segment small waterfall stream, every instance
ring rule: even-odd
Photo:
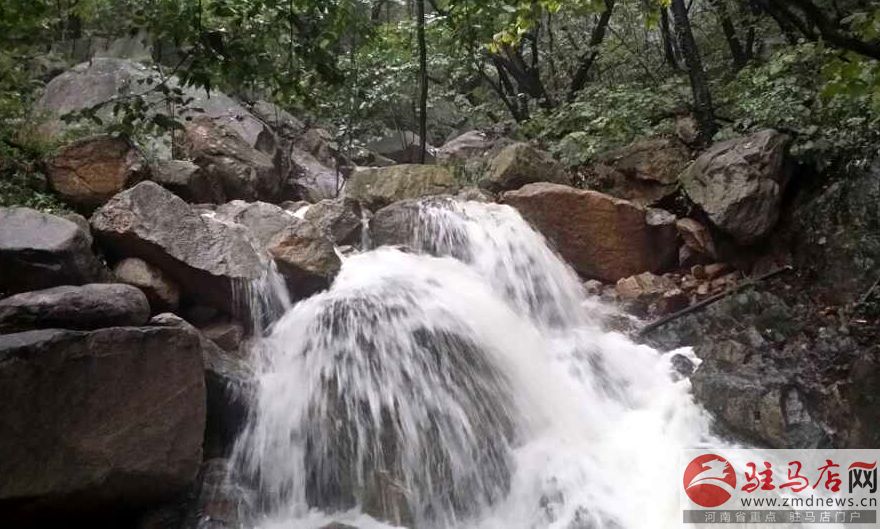
[[[511,208],[502,205],[434,200],[422,203],[406,247],[385,247],[348,257],[331,289],[294,305],[272,328],[257,358],[258,385],[251,419],[235,450],[235,478],[255,488],[258,500],[253,525],[262,528],[319,528],[336,520],[361,528],[399,526],[428,528],[523,529],[655,528],[678,525],[679,449],[717,442],[709,436],[709,417],[693,402],[688,381],[674,378],[669,356],[601,328],[602,313],[611,310],[584,296],[577,276]]]

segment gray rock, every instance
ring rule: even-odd
[[[177,284],[156,267],[139,258],[126,258],[117,263],[114,267],[113,271],[118,281],[138,288],[146,295],[153,313],[157,313],[177,309],[180,297],[180,290]]]
[[[149,305],[145,296],[139,289],[126,284],[89,284],[81,286],[61,286],[43,290],[22,293],[0,300],[0,332],[14,332],[44,328],[57,328],[87,330],[118,326],[136,326],[145,324],[149,317]]]
[[[96,58],[90,61],[80,64],[53,79],[47,85],[43,95],[35,106],[36,115],[47,114],[50,118],[43,128],[43,133],[54,136],[69,128],[59,119],[65,114],[109,102],[119,95],[137,93],[144,90],[143,85],[138,83],[152,77],[158,79],[154,70],[133,61],[113,58]],[[228,127],[242,138],[249,146],[254,147],[267,143],[266,136],[270,134],[262,122],[228,96],[215,90],[209,94],[203,90],[181,86],[175,77],[169,86],[182,89],[185,97],[194,99],[178,117],[205,116]],[[165,136],[158,147],[160,158],[170,158],[170,135]],[[99,114],[108,122],[112,120],[112,104],[106,105]],[[150,108],[155,112],[165,112],[166,105],[155,104]],[[157,93],[150,100],[156,103],[161,100],[161,94]]]
[[[27,208],[0,208],[0,292],[10,294],[68,284],[73,285],[103,281],[109,274],[92,252],[90,239],[78,225],[66,219]]]
[[[306,128],[305,124],[297,118],[279,106],[262,100],[253,103],[250,107],[250,111],[257,117],[263,121],[278,135],[282,137],[291,138],[299,136]]]
[[[104,516],[121,506],[131,509],[146,507],[182,494],[195,480],[202,457],[202,445],[205,423],[205,390],[202,360],[197,336],[185,330],[147,327],[116,327],[89,332],[56,330],[42,330],[0,335],[0,421],[4,426],[0,431],[0,492],[4,522],[13,526],[38,525],[77,525],[78,518]]]
[[[451,139],[438,149],[437,154],[437,160],[442,163],[453,162],[463,162],[473,158],[478,158],[484,156],[491,151],[495,144],[495,140],[489,137],[485,132],[475,130],[466,132]]]
[[[153,317],[150,321],[151,325],[161,327],[175,327],[197,336],[204,366],[204,378],[206,390],[207,413],[204,449],[206,457],[223,457],[230,454],[235,441],[244,426],[247,415],[248,402],[253,390],[253,370],[242,350],[225,351],[185,320],[171,313],[164,313]]]
[[[91,219],[92,230],[104,249],[118,257],[139,257],[160,269],[178,284],[184,297],[231,312],[236,311],[233,288],[259,278],[265,269],[265,264],[252,243],[247,229],[242,226],[222,222],[196,213],[180,198],[153,182],[144,182],[116,196],[96,212]]]
[[[89,246],[91,246],[93,242],[93,238],[91,232],[91,230],[88,219],[81,215],[76,213],[68,213],[60,216],[62,218],[68,220],[76,224],[83,232],[86,236],[88,241]]]
[[[188,157],[205,172],[205,177],[210,180],[219,182],[225,197],[229,199],[260,200],[276,199],[281,191],[282,180],[280,163],[271,156],[248,144],[231,128],[213,119],[203,116],[194,119],[186,124],[184,147]]]
[[[259,246],[263,250],[267,249],[271,241],[280,231],[289,226],[296,223],[298,219],[290,212],[278,206],[264,202],[248,202],[237,200],[218,207],[216,211],[216,218],[221,221],[237,223],[247,228]]]
[[[764,130],[750,136],[729,140],[712,146],[698,158],[681,176],[681,182],[686,193],[707,215],[713,224],[742,244],[752,243],[767,235],[779,218],[782,196],[789,179],[786,158],[790,137],[773,130]]]
[[[161,185],[186,201],[192,203],[224,203],[226,199],[220,180],[212,177],[200,167],[193,162],[181,160],[164,160],[158,162],[154,165],[150,179]]]
[[[248,494],[230,479],[231,466],[229,460],[225,458],[212,458],[204,462],[199,475],[197,497],[187,517],[186,529],[237,529],[241,527],[247,504]]]
[[[562,166],[547,153],[539,150],[526,143],[515,143],[506,147],[490,161],[485,177],[478,182],[481,187],[493,192],[499,192],[517,189],[527,184],[539,182],[547,182],[559,184],[570,184],[570,180],[567,176]]]
[[[360,242],[362,235],[362,222],[363,212],[358,202],[345,198],[338,199],[325,199],[309,207],[304,214],[304,219],[311,222],[316,226],[329,238],[338,245],[355,245]]]
[[[379,139],[370,143],[366,146],[369,150],[394,161],[400,164],[413,164],[419,162],[420,146],[420,137],[412,131],[394,131]],[[436,148],[428,144],[425,163],[433,163],[435,159]]]
[[[410,199],[396,202],[377,211],[371,219],[369,225],[370,241],[373,247],[401,245],[407,245],[411,243],[414,235],[420,224],[420,201],[416,199]]]
[[[313,224],[304,220],[299,221],[278,233],[269,245],[269,252],[280,272],[286,279],[289,288],[294,297],[304,297],[320,290],[327,288],[341,268],[341,262],[335,251],[333,243]]]
[[[322,164],[314,155],[293,145],[289,151],[289,161],[290,169],[286,184],[290,188],[293,195],[312,202],[336,197],[338,189],[344,180],[344,176],[335,169]]]
[[[243,326],[235,322],[214,322],[199,329],[203,335],[225,351],[234,353],[238,351],[244,339],[245,331]]]
[[[356,200],[373,211],[397,201],[434,195],[448,194],[457,192],[460,186],[451,172],[443,167],[427,165],[397,165],[387,167],[366,169],[355,171],[346,183],[344,196]]]

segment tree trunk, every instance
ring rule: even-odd
[[[704,145],[708,145],[716,131],[716,126],[711,96],[701,58],[691,29],[686,6],[684,0],[672,0],[670,7],[680,50],[683,56],[690,80],[694,101],[694,112],[699,127],[700,139]]]
[[[727,8],[726,0],[711,0],[710,2],[717,16],[730,51],[735,69],[739,70],[745,66],[748,60],[747,55],[739,38],[734,24],[731,18]]]
[[[677,72],[680,69],[676,55],[674,45],[674,41],[671,34],[670,28],[668,11],[666,7],[660,7],[660,23],[661,39],[663,47],[664,59],[668,66]]]
[[[573,76],[569,92],[569,99],[573,99],[576,94],[585,86],[588,79],[588,74],[598,55],[599,47],[604,40],[616,0],[605,0],[605,9],[600,16],[593,29],[587,50],[581,56],[578,67]]]
[[[424,4],[425,0],[416,0],[417,10],[417,33],[419,60],[420,75],[419,84],[419,132],[420,140],[419,163],[424,164],[426,160],[427,134],[427,106],[428,86],[427,63],[427,53],[425,35],[425,8]]]

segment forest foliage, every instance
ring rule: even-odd
[[[344,146],[354,147],[394,131],[418,130],[421,76],[427,87],[427,140],[436,146],[456,134],[478,127],[540,141],[570,167],[587,164],[600,153],[646,135],[672,132],[678,116],[706,116],[699,122],[709,142],[764,127],[776,127],[796,137],[796,154],[823,166],[863,164],[875,155],[880,133],[880,3],[870,0],[99,0],[0,0],[0,196],[8,197],[40,176],[39,161],[51,147],[36,139],[32,104],[49,78],[85,57],[92,42],[149,34],[157,77],[154,89],[173,99],[181,95],[165,82],[173,74],[187,84],[225,92],[245,100],[269,99],[307,121],[319,123],[333,131]],[[177,128],[173,120],[144,123],[144,102],[130,101],[115,108],[124,127]],[[419,6],[424,7],[426,65],[420,69],[417,33]]]

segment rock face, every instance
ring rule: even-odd
[[[195,478],[201,461],[205,416],[205,390],[202,360],[197,335],[181,329],[130,327],[117,327],[90,332],[46,330],[0,335],[0,422],[5,425],[0,434],[0,508],[4,521],[18,527],[42,518],[69,525],[79,516],[105,516],[119,508],[137,508],[173,497],[187,489]]]
[[[186,201],[192,203],[222,203],[226,201],[225,194],[219,179],[213,178],[197,165],[189,161],[179,160],[164,160],[156,163],[152,170],[151,180],[161,185]]]
[[[169,310],[176,310],[179,304],[180,292],[178,285],[159,269],[143,260],[138,258],[126,258],[117,263],[113,270],[115,277],[121,282],[139,288],[145,295],[153,312],[157,313]]]
[[[696,255],[702,256],[709,259],[715,259],[718,257],[714,242],[708,229],[703,225],[692,219],[685,218],[676,220],[676,226],[681,237],[686,247],[690,249]]]
[[[347,181],[344,193],[346,197],[359,201],[363,205],[374,211],[395,201],[433,195],[455,193],[459,186],[451,172],[442,167],[426,165],[398,165],[386,167],[366,169],[357,171]]]
[[[358,202],[347,198],[323,200],[311,206],[305,213],[304,218],[314,224],[329,238],[338,245],[354,245],[360,242],[362,229],[362,210]]]
[[[675,189],[679,175],[686,169],[690,162],[690,151],[681,143],[673,139],[660,137],[640,140],[627,146],[599,155],[595,164],[586,170],[586,179],[590,188],[643,205],[652,204],[672,193]]]
[[[409,244],[419,225],[420,202],[416,199],[410,199],[396,202],[377,211],[370,221],[369,226],[369,238],[373,247]]]
[[[230,128],[206,117],[198,117],[186,125],[184,148],[195,164],[202,168],[208,178],[219,182],[226,198],[252,200],[276,198],[281,190],[281,171],[279,166],[271,156],[250,145]]]
[[[646,271],[657,272],[672,267],[677,263],[678,249],[674,216],[661,210],[646,209],[625,201],[593,191],[581,190],[557,184],[540,183],[528,185],[518,190],[505,193],[502,200],[517,209],[527,221],[550,240],[560,254],[582,275],[611,282]]]
[[[143,293],[133,286],[121,284],[90,284],[81,286],[61,286],[43,290],[23,293],[0,300],[0,332],[14,332],[42,328],[58,328],[88,330],[116,326],[136,326],[145,324],[149,317],[149,306]]]
[[[437,150],[437,160],[444,163],[451,162],[462,162],[472,158],[483,156],[491,150],[496,142],[485,133],[481,131],[474,130],[462,134],[448,141],[441,147]]]
[[[229,351],[222,349],[185,320],[171,313],[164,313],[153,317],[149,323],[154,326],[178,328],[197,337],[204,364],[204,376],[207,404],[207,418],[205,426],[205,437],[204,450],[206,457],[221,457],[228,456],[239,433],[243,427],[247,416],[247,402],[252,391],[253,375],[251,365],[239,350]]]
[[[107,274],[103,266],[92,253],[88,236],[77,224],[65,219],[26,208],[0,208],[0,286],[0,293],[14,293],[42,289],[65,284],[75,285],[102,281]]]
[[[341,262],[334,249],[333,243],[313,224],[303,219],[286,228],[276,235],[270,244],[268,250],[280,272],[287,280],[288,286],[295,297],[300,297],[328,287],[341,267]]]
[[[156,75],[153,70],[134,61],[112,58],[95,58],[87,62],[80,64],[51,80],[47,85],[43,95],[36,105],[36,113],[49,115],[51,120],[44,126],[44,133],[55,136],[66,128],[59,118],[64,114],[88,108],[110,101],[121,93],[128,93],[141,81]],[[213,90],[209,96],[204,90],[181,86],[175,78],[168,84],[183,90],[185,97],[194,99],[188,107],[201,109],[201,113],[187,109],[178,117],[195,116],[204,116],[228,127],[237,134],[251,147],[266,143],[267,127],[245,109],[225,94]],[[112,104],[108,104],[100,114],[107,121],[112,119]],[[168,149],[161,158],[170,158],[170,146],[166,145],[163,149]],[[166,105],[153,105],[154,111],[161,112]],[[160,101],[160,94],[156,93],[155,101]]]
[[[714,145],[699,157],[681,176],[681,182],[686,193],[708,216],[713,224],[742,244],[753,243],[766,235],[778,220],[780,203],[789,178],[786,162],[787,149],[790,142],[789,137],[773,130],[764,130],[747,137],[737,138]]]
[[[870,169],[842,178],[816,195],[799,201],[794,206],[792,215],[793,241],[795,264],[799,269],[808,270],[815,276],[815,286],[824,301],[831,303],[851,303],[864,294],[876,279],[876,271],[880,262],[880,210],[877,206],[880,201],[880,163],[875,163]]]
[[[107,251],[121,257],[138,257],[162,270],[180,286],[184,296],[229,311],[234,311],[232,291],[234,286],[260,277],[264,269],[263,262],[251,243],[246,228],[212,219],[195,213],[183,200],[153,182],[144,182],[116,196],[96,212],[90,220],[96,237]]]
[[[548,153],[539,150],[525,143],[515,143],[506,147],[491,160],[485,178],[479,182],[480,187],[496,192],[517,189],[529,183],[546,182],[561,184],[566,184],[570,183],[562,166],[553,159]]]
[[[367,145],[367,149],[401,164],[413,164],[419,162],[419,155],[420,139],[418,135],[410,131],[399,131],[390,133],[384,137]],[[434,163],[436,149],[428,144],[425,163]]]
[[[47,171],[50,184],[63,200],[73,205],[90,211],[104,203],[115,194],[140,181],[148,173],[140,151],[127,140],[108,136],[99,136],[79,140],[63,148],[47,165]]]
[[[295,146],[291,146],[289,153],[289,161],[290,169],[286,184],[292,189],[293,195],[314,202],[325,199],[337,197],[337,190],[344,179],[342,174],[337,173],[336,169],[324,165],[313,155]]]

